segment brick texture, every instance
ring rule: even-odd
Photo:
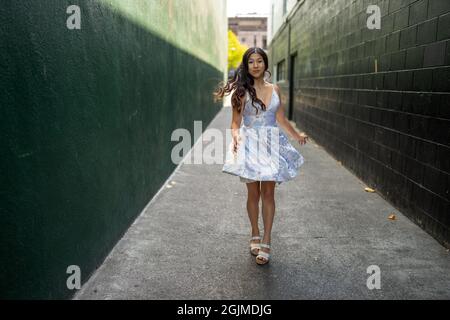
[[[284,94],[285,109],[293,108],[293,119],[299,127],[325,148],[339,161],[445,246],[450,247],[450,25],[450,0],[350,0],[330,1],[324,0],[310,1],[306,0],[289,21],[290,27],[282,27],[276,34],[269,47],[271,67],[284,59],[290,69],[295,62],[293,78],[277,82]],[[366,23],[368,16],[367,7],[373,4],[381,8],[381,30],[369,30]],[[292,101],[288,100],[290,89],[294,95]],[[291,55],[295,55],[295,60],[291,60]]]

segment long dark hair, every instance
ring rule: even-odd
[[[250,55],[256,53],[261,55],[264,61],[265,67],[265,72],[268,72],[270,78],[271,74],[268,70],[269,66],[268,62],[268,58],[264,50],[258,47],[249,48],[244,54],[243,58],[233,77],[224,84],[224,82],[220,82],[218,89],[214,92],[215,100],[220,99],[229,94],[234,90],[234,92],[231,99],[232,107],[240,113],[241,111],[241,99],[246,93],[248,91],[252,100],[252,105],[258,113],[258,109],[254,103],[256,102],[260,104],[261,107],[265,112],[266,108],[264,102],[257,98],[256,91],[253,87],[254,83],[254,79],[249,72],[248,65]]]

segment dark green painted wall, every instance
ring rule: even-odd
[[[280,83],[287,98],[289,90],[293,90],[293,119],[297,124],[348,168],[446,247],[450,247],[450,37],[450,0],[341,0],[337,1],[317,0],[305,0],[285,27],[276,34],[270,46],[270,53],[272,65],[284,59],[288,62],[290,55],[297,54],[292,88],[287,80]],[[368,17],[367,10],[368,5],[378,5],[381,10],[381,30],[368,30],[366,22]]]
[[[74,292],[66,289],[66,268],[70,265],[80,265],[83,283],[101,263],[112,248],[176,167],[170,160],[171,149],[177,142],[170,142],[171,131],[185,127],[193,133],[193,120],[203,120],[204,129],[222,106],[213,103],[211,93],[218,81],[224,78],[221,63],[214,64],[215,54],[208,62],[154,33],[118,10],[97,1],[66,1],[56,0],[22,1],[6,0],[0,7],[0,69],[1,191],[0,257],[2,264],[0,275],[0,298],[69,298]],[[66,25],[66,8],[72,4],[78,4],[82,11],[82,30],[67,30]],[[185,34],[200,32],[196,23],[177,31]],[[214,34],[223,41],[226,50],[226,32]],[[149,4],[149,1],[128,2],[134,6]],[[206,40],[204,52],[211,51]]]

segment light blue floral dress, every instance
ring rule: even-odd
[[[260,104],[256,102],[254,103],[258,110],[258,114],[252,104],[250,96],[247,92],[241,127],[239,129],[239,133],[241,140],[236,153],[232,152],[233,142],[230,143],[226,154],[226,160],[221,172],[232,174],[240,177],[240,181],[244,182],[263,181],[274,181],[279,184],[283,182],[291,180],[297,176],[299,167],[304,164],[304,158],[291,144],[287,136],[279,127],[276,121],[276,113],[280,105],[280,99],[274,88],[272,94],[270,102],[265,111],[262,110]]]

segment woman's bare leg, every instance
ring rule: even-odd
[[[249,219],[251,224],[252,230],[252,236],[257,236],[260,234],[259,231],[258,221],[259,213],[259,203],[261,191],[260,190],[260,183],[258,180],[257,182],[247,183],[246,184],[248,190],[247,209]],[[252,243],[259,243],[259,240],[253,240]]]
[[[264,234],[262,242],[269,244],[271,243],[271,235],[272,227],[274,219],[275,211],[275,198],[274,200],[275,184],[277,184],[273,181],[261,181],[262,212],[264,227]],[[270,252],[270,248],[262,248],[260,249],[266,252]]]

